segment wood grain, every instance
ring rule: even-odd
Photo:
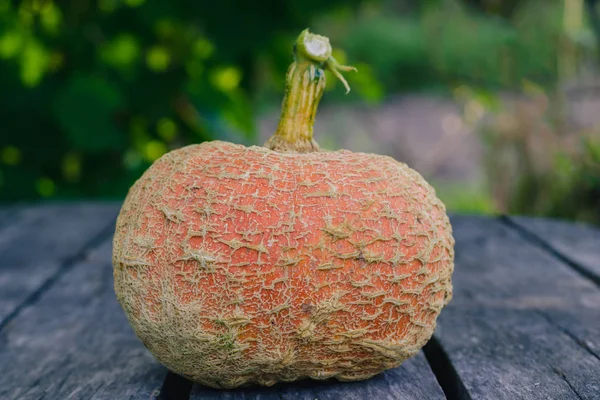
[[[157,397],[167,370],[157,363],[134,335],[115,297],[113,290],[111,255],[111,235],[106,235],[99,248],[90,251],[86,258],[77,262],[50,287],[40,295],[36,302],[29,304],[0,333],[0,399],[147,399]],[[84,232],[88,220],[82,219],[82,228],[73,223],[70,228],[77,232]],[[56,241],[63,247],[69,242]],[[110,219],[105,217],[103,223],[109,223]],[[69,240],[74,240],[76,235],[72,234]]]
[[[539,244],[549,250],[559,254],[561,256],[576,269],[584,271],[584,276],[594,281],[600,287],[600,229],[590,225],[569,223],[565,221],[524,217],[510,217],[509,221],[513,222],[523,233],[533,235]]]
[[[440,317],[436,336],[464,384],[472,399],[595,399],[600,391],[600,360],[594,350],[600,343],[600,290],[555,257],[523,239],[519,234],[498,220],[487,218],[457,217],[452,219],[456,241],[456,268],[454,276],[455,297]]]
[[[0,227],[0,330],[17,314],[21,307],[57,274],[63,269],[67,269],[76,260],[85,256],[88,246],[101,234],[109,234],[107,230],[118,212],[118,204],[85,203],[83,204],[64,204],[22,207],[16,211],[8,211],[12,219]]]
[[[82,203],[70,205],[29,206],[0,210],[0,398],[13,399],[228,399],[232,400],[253,399],[441,399],[445,397],[425,358],[420,354],[397,368],[363,382],[305,381],[278,384],[270,388],[255,387],[224,391],[194,385],[189,396],[191,384],[181,379],[171,379],[163,383],[168,372],[149,353],[133,333],[114,295],[111,260],[111,226],[119,205]],[[592,228],[535,219],[502,220],[478,217],[456,217],[452,219],[456,242],[455,294],[452,303],[441,313],[434,346],[428,346],[428,357],[449,399],[599,399],[600,387],[600,288],[570,263],[594,273],[599,257],[598,232]]]

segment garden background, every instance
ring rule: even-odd
[[[0,0],[0,202],[51,200],[122,199],[130,186],[154,160],[173,148],[214,139],[261,145],[273,131],[277,122],[286,68],[292,60],[291,46],[302,28],[330,37],[337,61],[356,66],[360,72],[345,74],[353,90],[348,95],[331,76],[317,118],[316,135],[323,148],[385,153],[411,165],[429,180],[452,212],[497,214],[502,213],[550,216],[600,223],[600,2],[593,0],[431,0],[422,1],[352,0],[262,0],[258,2],[235,0],[205,1],[177,0]]]

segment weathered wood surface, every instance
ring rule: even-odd
[[[0,223],[0,306],[0,328],[8,322],[22,306],[36,296],[37,291],[45,285],[62,270],[68,268],[77,259],[83,256],[88,246],[92,246],[99,235],[108,233],[108,229],[118,212],[118,204],[84,203],[40,206],[16,207],[5,211],[4,219]]]
[[[195,385],[190,398],[194,400],[214,400],[218,399],[231,400],[335,400],[339,399],[354,400],[375,399],[379,400],[406,399],[445,399],[444,395],[422,353],[398,367],[388,371],[371,379],[360,382],[342,382],[334,380],[321,381],[307,380],[296,382],[278,384],[269,388],[254,388],[225,391]]]
[[[455,295],[453,300],[440,316],[436,336],[470,396],[474,399],[598,399],[600,394],[600,359],[596,350],[600,344],[600,291],[594,283],[581,277],[578,273],[546,251],[529,242],[506,224],[494,219],[458,217],[452,219],[456,244],[456,267],[454,278]]]
[[[5,225],[9,225],[12,222],[14,221],[14,216],[18,211],[21,208],[16,204],[8,206],[0,206],[0,231]]]
[[[0,333],[0,399],[147,399],[157,397],[167,371],[153,359],[133,333],[115,298],[113,287],[111,259],[111,235],[107,234],[102,240],[99,248],[90,252],[84,259],[78,262],[41,295],[36,302],[25,307]]]
[[[549,250],[556,253],[579,270],[582,271],[584,276],[595,281],[600,287],[600,229],[584,224],[575,224],[563,221],[534,218],[524,217],[510,217],[509,220],[515,224],[522,232],[535,236],[529,239],[537,242]]]
[[[462,217],[452,218],[456,243],[455,297],[440,316],[436,338],[426,348],[427,361],[421,354],[398,368],[364,382],[308,381],[279,384],[269,388],[250,388],[222,391],[195,385],[168,372],[155,361],[132,332],[114,296],[111,261],[112,226],[119,205],[85,204],[0,209],[0,399],[266,399],[465,399],[600,399],[600,287],[576,267],[593,270],[599,246],[588,244],[600,236],[599,232],[589,228],[584,232],[569,224],[547,228],[544,221]],[[589,254],[584,258],[577,258],[570,252],[573,247],[577,254]],[[578,230],[563,237],[561,231]],[[535,240],[538,235],[548,242]]]

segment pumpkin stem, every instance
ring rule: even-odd
[[[358,71],[353,67],[341,65],[331,56],[332,49],[327,37],[310,33],[306,28],[299,36],[294,46],[294,62],[290,65],[286,77],[286,86],[281,115],[277,129],[273,136],[266,142],[265,147],[280,152],[295,152],[302,153],[319,151],[319,147],[313,138],[313,127],[318,105],[325,87],[325,75],[324,70],[328,70],[343,83],[348,94],[350,88],[340,71]]]

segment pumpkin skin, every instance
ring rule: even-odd
[[[174,150],[155,162],[131,188],[118,218],[114,240],[113,263],[116,295],[137,335],[160,362],[171,370],[194,381],[213,387],[230,388],[253,383],[264,385],[304,378],[352,380],[366,379],[415,355],[433,334],[438,314],[451,297],[454,241],[445,208],[430,185],[415,171],[390,157],[346,151],[305,153],[281,153],[262,147],[248,147],[216,141]]]

